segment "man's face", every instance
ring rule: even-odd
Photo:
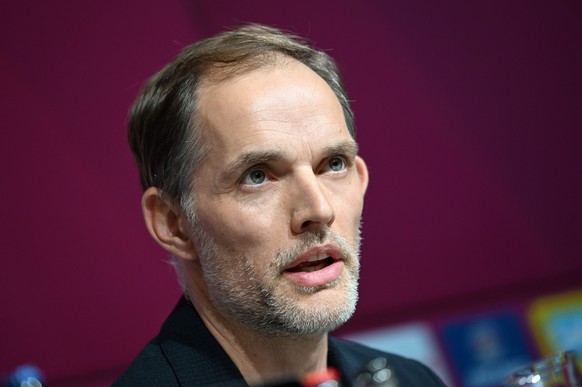
[[[205,130],[204,137],[210,151],[196,174],[195,212],[197,218],[192,227],[206,289],[211,305],[227,318],[234,318],[253,329],[274,334],[308,335],[330,331],[347,320],[355,308],[359,267],[359,228],[368,174],[363,160],[356,156],[357,148],[347,129],[341,106],[329,86],[311,70],[297,61],[289,60],[288,63],[262,68],[226,81],[201,86],[199,117]]]

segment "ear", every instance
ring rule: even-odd
[[[158,244],[173,255],[185,259],[195,259],[195,253],[187,222],[183,214],[170,203],[162,198],[161,191],[155,187],[150,187],[144,193],[142,197],[142,208],[145,222],[148,230],[151,235]]]
[[[362,192],[364,195],[367,189],[369,179],[368,170],[365,161],[360,156],[356,156],[356,168],[360,180],[360,184],[362,189]]]

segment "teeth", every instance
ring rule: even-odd
[[[306,272],[311,272],[323,269],[326,265],[325,263],[322,263],[317,265],[305,267],[300,270]]]
[[[325,259],[329,256],[328,255],[324,253],[320,253],[320,254],[313,256],[309,257],[305,262],[313,262]]]

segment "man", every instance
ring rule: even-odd
[[[415,362],[328,337],[328,333],[344,323],[355,310],[359,267],[360,221],[369,174],[355,142],[353,116],[335,64],[329,56],[306,45],[300,39],[269,27],[253,25],[229,31],[186,48],[175,60],[149,81],[132,108],[128,137],[139,167],[144,192],[142,202],[145,222],[152,237],[171,254],[185,294],[156,337],[146,346],[116,385],[152,385],[264,385],[288,378],[300,378],[332,367],[340,372],[343,385],[350,385],[361,367],[374,358],[385,357],[401,385],[443,385],[429,369]]]

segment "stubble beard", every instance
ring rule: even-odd
[[[360,233],[357,229],[353,245],[341,237],[334,234],[328,229],[306,234],[295,248],[279,251],[273,261],[264,272],[255,266],[252,259],[223,249],[198,225],[194,217],[192,225],[199,250],[200,260],[211,304],[224,316],[234,318],[251,329],[264,334],[295,337],[316,335],[332,331],[347,321],[354,313],[358,297]],[[343,258],[344,269],[340,277],[333,281],[319,286],[301,286],[293,284],[283,278],[282,271],[302,253],[311,247],[323,243],[330,243],[338,247]],[[318,293],[328,291],[332,293],[316,304],[309,299]]]

